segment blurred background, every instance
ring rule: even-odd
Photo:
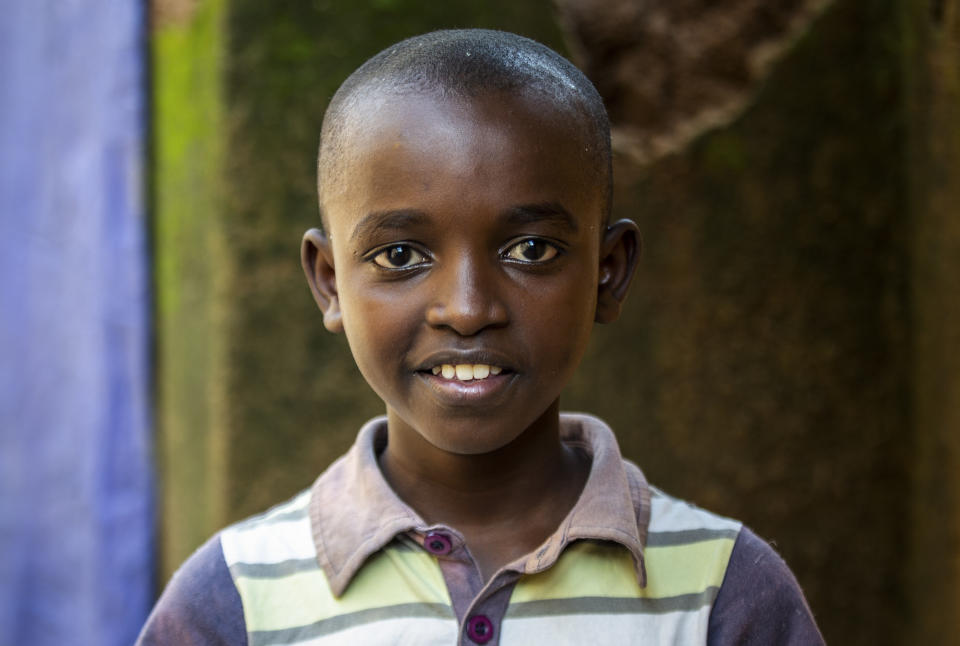
[[[4,2],[0,22],[0,644],[130,644],[172,570],[217,529],[299,492],[349,446],[360,424],[383,409],[353,365],[344,338],[327,334],[300,273],[298,247],[303,230],[317,223],[314,165],[322,111],[340,82],[365,59],[400,38],[442,27],[497,27],[536,38],[572,58],[598,86],[614,121],[616,217],[634,217],[644,234],[644,257],[622,320],[596,329],[589,354],[564,398],[563,406],[605,417],[653,484],[712,510],[739,518],[775,545],[797,575],[829,644],[960,644],[960,0],[366,0],[153,0],[62,0],[55,2]]]

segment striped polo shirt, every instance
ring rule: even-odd
[[[722,585],[741,525],[671,497],[648,485],[638,467],[622,459],[612,432],[602,421],[586,415],[564,414],[561,419],[563,441],[591,457],[590,473],[581,496],[558,529],[538,549],[501,568],[489,581],[483,581],[462,537],[453,527],[425,522],[391,490],[378,469],[376,457],[386,440],[386,421],[380,417],[364,425],[353,448],[325,472],[309,490],[259,516],[225,529],[220,536],[223,557],[240,600],[249,645],[404,644],[524,645],[535,644],[707,644],[711,611]]]

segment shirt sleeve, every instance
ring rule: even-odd
[[[764,541],[744,526],[736,540],[724,579],[710,616],[708,631],[708,646],[812,646],[825,644],[794,575],[781,557]]]
[[[173,576],[147,620],[135,646],[246,646],[248,642],[241,600],[223,556],[219,535],[216,535],[194,553]]]

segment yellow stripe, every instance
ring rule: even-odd
[[[674,596],[701,592],[707,588],[721,586],[735,541],[729,538],[723,538],[685,545],[646,548],[644,553],[648,584],[644,596],[649,598]]]
[[[540,600],[585,597],[661,598],[700,593],[712,586],[718,587],[722,582],[734,541],[724,538],[683,545],[647,548],[644,553],[648,582],[647,588],[640,588],[636,576],[632,556],[624,547],[614,544],[585,541],[577,542],[566,549],[556,564],[548,571],[521,578],[511,597],[511,604]]]
[[[374,555],[358,573],[340,599],[334,598],[322,569],[318,569],[276,578],[256,578],[236,577],[235,582],[242,600],[248,631],[280,630],[311,624],[338,615],[376,608],[411,603],[443,604],[449,606],[451,601],[435,558],[421,550],[388,548]]]

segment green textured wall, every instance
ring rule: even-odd
[[[616,215],[636,218],[645,236],[645,255],[622,321],[597,330],[584,366],[569,387],[564,406],[599,413],[617,429],[625,453],[642,465],[652,483],[702,505],[742,519],[777,546],[798,576],[830,644],[955,643],[960,573],[960,418],[960,362],[956,302],[960,232],[957,225],[960,112],[957,1],[837,0],[778,65],[746,113],[733,124],[698,138],[687,150],[644,168],[617,160]],[[299,236],[317,222],[314,165],[319,127],[326,101],[346,75],[373,53],[398,39],[437,27],[482,26],[514,30],[565,50],[550,2],[370,0],[364,3],[207,1],[177,22],[154,25],[155,163],[160,449],[164,473],[163,568],[165,575],[220,525],[264,508],[304,487],[351,442],[358,424],[383,410],[352,364],[344,338],[327,334],[300,273]]]
[[[152,137],[153,169],[151,182],[155,271],[158,459],[160,463],[162,579],[226,520],[223,463],[229,458],[224,415],[229,395],[224,385],[224,348],[228,341],[224,322],[228,269],[224,248],[223,173],[224,121],[223,116],[222,67],[225,56],[223,31],[224,1],[210,0],[200,4],[195,12],[154,19],[151,42],[153,101]]]
[[[570,402],[616,421],[624,452],[640,462],[651,482],[706,507],[739,518],[775,544],[799,578],[829,644],[894,644],[904,627],[905,570],[897,565],[906,548],[909,462],[909,270],[907,184],[902,161],[905,134],[900,79],[900,24],[895,6],[886,0],[862,0],[834,4],[779,65],[747,113],[732,125],[701,138],[683,154],[663,160],[640,174],[622,167],[616,207],[622,215],[635,215],[645,238],[645,256],[623,320],[595,335],[594,353],[575,384]]]

